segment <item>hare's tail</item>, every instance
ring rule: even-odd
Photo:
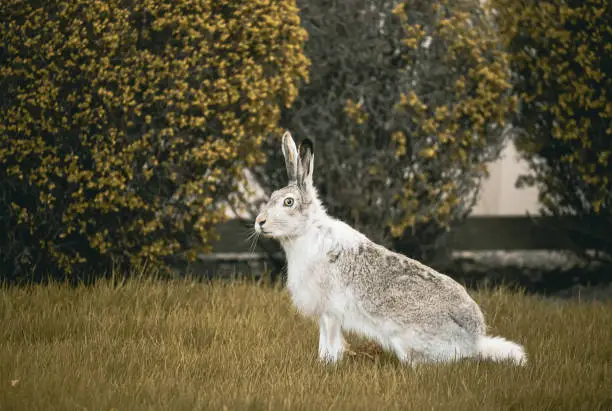
[[[527,358],[523,347],[516,343],[512,342],[500,337],[480,336],[477,342],[478,351],[480,356],[485,359],[489,359],[495,361],[505,361],[509,360],[518,365],[525,365],[527,361]]]

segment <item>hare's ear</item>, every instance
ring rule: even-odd
[[[301,142],[299,149],[298,176],[298,186],[305,189],[313,186],[313,178],[314,156],[314,148],[313,143],[310,139],[306,138]]]
[[[283,134],[282,139],[282,151],[285,161],[289,182],[289,184],[297,182],[298,162],[298,154],[297,150],[296,145],[289,131],[288,131]]]

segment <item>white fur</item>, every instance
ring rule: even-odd
[[[525,365],[527,361],[526,355],[523,347],[515,343],[500,337],[481,336],[477,342],[478,350],[481,357],[485,359],[490,359],[496,361],[503,361],[508,360],[520,365]]]
[[[307,316],[320,316],[331,308],[330,303],[338,307],[340,313],[345,303],[346,295],[326,296],[321,286],[332,279],[324,269],[317,269],[318,265],[327,264],[327,253],[335,251],[339,247],[343,249],[356,249],[365,237],[357,232],[358,236],[355,236],[351,227],[326,215],[319,215],[317,219],[317,224],[312,224],[301,236],[288,240],[282,240],[287,259],[288,275],[287,287],[298,310]],[[320,227],[329,228],[329,235],[325,235]]]

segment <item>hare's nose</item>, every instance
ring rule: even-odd
[[[266,220],[266,217],[264,216],[258,216],[256,219],[256,223],[261,227],[265,224]]]

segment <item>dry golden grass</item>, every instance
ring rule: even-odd
[[[187,281],[130,280],[119,286],[103,281],[94,286],[73,288],[67,285],[4,287],[0,292],[0,410],[111,410],[282,409],[292,410],[323,409],[372,410],[412,409],[425,410],[612,410],[612,303],[554,301],[502,291],[473,293],[483,308],[494,333],[525,343],[531,362],[525,369],[503,364],[466,361],[451,365],[420,366],[415,370],[401,366],[393,356],[380,352],[374,345],[350,337],[354,353],[337,366],[324,366],[317,361],[317,330],[315,324],[296,315],[284,290],[250,284],[204,284]]]

